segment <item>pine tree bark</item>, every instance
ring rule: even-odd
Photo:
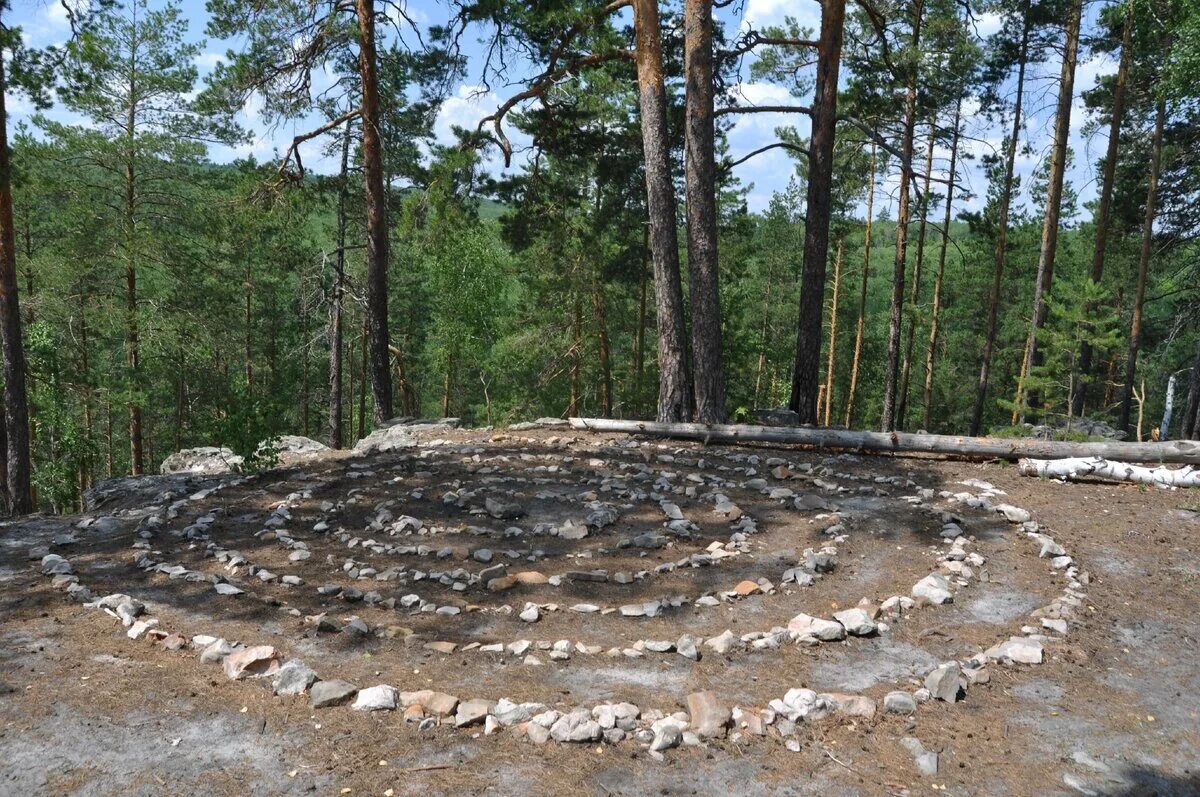
[[[611,363],[611,350],[608,333],[606,309],[598,275],[593,274],[592,297],[593,310],[596,323],[597,349],[598,362],[600,369],[600,408],[602,417],[611,417],[613,412],[613,383]]]
[[[645,355],[645,333],[647,318],[647,312],[650,252],[649,247],[649,230],[648,226],[644,229],[643,250],[640,260],[639,279],[639,296],[637,318],[637,326],[635,332],[633,359],[634,394],[640,403],[644,381]]]
[[[908,228],[910,217],[910,194],[911,172],[916,116],[916,103],[918,68],[914,62],[907,82],[903,131],[901,143],[901,171],[898,189],[898,207],[896,229],[895,255],[889,324],[888,355],[885,376],[881,425],[882,432],[895,431],[897,387],[900,358],[900,345],[907,258]],[[913,20],[910,46],[913,52],[919,52],[924,0],[914,0],[912,7]]]
[[[869,170],[863,264],[858,306],[857,321],[849,385],[843,423],[846,428],[851,428],[860,367],[862,346],[865,334],[866,312],[872,239],[873,206],[876,172],[876,145],[872,142]]]
[[[805,234],[796,346],[789,409],[797,413],[800,423],[818,424],[818,399],[820,390],[821,344],[831,212],[833,161],[837,115],[837,95],[845,12],[845,0],[821,0],[821,27],[818,42],[816,83],[814,89],[812,124],[808,157],[808,178]]]
[[[359,382],[357,439],[362,439],[366,434],[366,409],[367,381],[373,377],[368,375],[370,346],[370,322],[364,321],[361,332],[360,343],[360,365]]]
[[[244,266],[243,283],[243,301],[244,305],[243,322],[244,332],[243,337],[244,375],[246,386],[247,396],[251,396],[253,392],[254,375],[253,362],[252,327],[253,327],[252,302],[253,293],[251,267],[248,261]]]
[[[923,264],[928,222],[929,202],[934,153],[937,136],[937,118],[935,114],[931,122],[925,172],[923,178],[923,191],[920,206],[920,218],[918,230],[917,245],[909,303],[913,308],[908,321],[902,368],[897,411],[898,428],[905,429],[907,425],[908,398],[910,385],[917,319],[915,310],[920,300]]]
[[[7,84],[3,52],[0,52],[0,335],[3,352],[4,390],[3,394],[8,507],[11,514],[22,515],[33,511],[28,407],[26,388],[26,366],[17,282],[16,247],[12,197],[12,174],[7,135],[7,113],[5,92]]]
[[[754,395],[754,407],[762,407],[761,396],[763,376],[766,370],[767,352],[770,332],[773,285],[773,281],[768,277],[763,294],[763,301],[762,305],[759,342],[759,355],[757,359]],[[768,401],[770,401],[770,387],[768,386]]]
[[[633,0],[636,44],[635,51],[638,79],[648,212],[648,243],[653,267],[658,348],[659,380],[657,419],[661,422],[677,422],[691,418],[693,403],[691,377],[688,369],[686,332],[678,245],[675,197],[671,165],[658,0]]]
[[[345,255],[347,220],[348,180],[348,167],[351,132],[350,121],[347,121],[343,136],[340,165],[336,228],[336,250],[328,335],[330,350],[328,425],[330,446],[335,449],[342,449],[344,442],[342,421],[343,417],[343,308],[345,281]]]
[[[1121,127],[1124,117],[1127,77],[1132,54],[1131,40],[1134,23],[1134,6],[1132,0],[1127,0],[1127,11],[1122,33],[1121,54],[1113,88],[1113,101],[1105,160],[1102,172],[1101,190],[1095,220],[1095,238],[1091,270],[1091,281],[1098,284],[1102,280],[1110,224],[1111,208]],[[1093,352],[1090,343],[1083,341],[1080,345],[1078,376],[1072,398],[1072,416],[1083,416],[1092,367]],[[1098,312],[1098,308],[1088,307],[1090,313]]]
[[[568,417],[578,416],[581,403],[582,342],[582,303],[579,297],[576,297],[573,310],[572,333],[572,344],[570,352],[569,396]]]
[[[386,188],[384,178],[375,35],[374,0],[355,0],[360,42],[359,64],[361,83],[362,153],[366,199],[367,233],[367,298],[366,305],[370,335],[370,363],[374,421],[377,426],[392,417],[393,400],[389,350],[388,315],[388,281],[389,249]]]
[[[968,434],[972,436],[978,436],[982,422],[997,334],[1000,293],[1006,261],[1007,238],[1014,180],[1015,162],[1021,127],[1030,31],[1030,24],[1028,20],[1028,4],[1026,4],[1023,29],[1018,54],[1018,71],[1014,104],[1012,133],[1007,145],[1005,161],[1005,172],[997,224],[997,239],[994,254],[994,266],[988,300],[987,323],[981,359],[980,371]]]
[[[956,106],[951,141],[947,191],[937,269],[934,284],[930,316],[930,333],[926,352],[922,403],[922,428],[928,432],[931,422],[933,378],[936,354],[940,333],[940,316],[949,233],[952,217],[952,209],[957,173],[957,161],[960,132],[962,101],[961,96]]]
[[[1046,208],[1034,295],[1034,301],[1029,350],[1023,372],[1028,377],[1044,358],[1038,348],[1038,336],[1045,323],[1048,311],[1047,300],[1052,289],[1064,180],[1067,163],[1071,113],[1074,95],[1074,80],[1078,53],[1082,8],[1082,0],[1071,0],[1068,19],[1060,79],[1060,89],[1057,104],[1054,145],[1052,150]],[[1020,402],[1021,408],[1039,403],[1036,396],[1026,391]]]
[[[687,207],[687,246],[692,316],[692,352],[694,395],[694,420],[703,423],[723,423],[726,417],[722,344],[722,325],[719,292],[718,230],[716,187],[712,0],[685,0],[684,13],[686,107],[685,126],[685,176]]]
[[[1200,439],[1200,340],[1197,340],[1196,353],[1189,378],[1189,387],[1188,396],[1184,411],[1181,435],[1182,439]]]
[[[1129,431],[1130,418],[1137,361],[1140,346],[1143,311],[1150,259],[1152,254],[1154,237],[1153,227],[1157,211],[1158,184],[1161,170],[1163,140],[1166,112],[1165,100],[1160,97],[1157,102],[1154,130],[1151,145],[1151,157],[1138,268],[1136,291],[1132,314],[1119,428]]]
[[[843,240],[839,238],[837,244],[834,265],[834,273],[830,314],[828,348],[824,400],[823,425],[827,427],[830,425],[835,370],[838,318],[838,306],[843,250]]]

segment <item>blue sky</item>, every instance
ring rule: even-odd
[[[1115,71],[1115,63],[1107,57],[1082,61],[1077,71],[1071,145],[1075,151],[1075,164],[1068,178],[1083,202],[1095,196],[1095,167],[1105,151],[1107,129],[1094,130],[1086,137],[1087,118],[1079,94],[1094,85],[1098,77]],[[473,127],[517,88],[494,84],[489,92],[480,90],[481,50],[472,37],[467,37],[468,74],[444,105],[435,126],[439,139],[450,141],[452,125]],[[267,162],[275,158],[293,136],[314,127],[314,120],[298,120],[272,128],[262,123],[252,99],[243,110],[241,122],[254,133],[252,142],[233,148],[214,146],[209,155],[216,162],[252,155]],[[1058,63],[1050,63],[1034,78],[1026,133],[1037,145],[1033,154],[1019,157],[1017,172],[1027,178],[1050,146]],[[811,0],[744,0],[721,12],[729,29],[748,26],[759,28],[783,21],[786,14],[798,18],[802,24],[817,27],[819,6]],[[773,150],[738,166],[735,173],[749,190],[750,209],[764,210],[774,192],[784,190],[794,172],[794,162],[781,150]],[[61,5],[50,0],[15,0],[7,23],[21,27],[29,45],[42,46],[63,41],[69,30]],[[794,125],[807,134],[807,118],[792,114],[750,114],[739,116],[729,134],[730,153],[736,158],[775,140],[774,130],[780,125]],[[979,156],[1001,146],[1003,131],[986,125],[969,106],[966,110],[968,149]],[[792,101],[784,88],[747,79],[737,88],[746,103],[757,104],[786,104]],[[181,5],[190,23],[189,38],[202,40],[207,16],[202,0],[185,0]],[[448,10],[433,0],[409,0],[410,15],[426,24],[444,19]],[[196,63],[203,77],[231,46],[237,50],[238,43],[208,40]],[[977,164],[968,166],[963,178],[977,196],[956,205],[962,209],[978,209],[985,186]],[[319,156],[320,143],[311,142],[305,152],[305,165],[320,171],[331,171],[336,164]],[[25,100],[9,96],[12,124],[29,118],[33,110]],[[895,201],[895,176],[880,185],[875,207],[882,208]],[[986,17],[979,21],[980,33],[987,34],[999,26],[998,18]],[[948,151],[935,152],[935,173],[947,167]],[[70,113],[58,107],[48,114],[65,121],[73,119]],[[492,158],[492,169],[502,169],[498,159]]]

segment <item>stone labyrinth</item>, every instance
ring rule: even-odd
[[[278,701],[306,701],[313,711],[395,712],[396,724],[414,733],[521,734],[533,742],[638,744],[656,757],[681,744],[780,743],[799,750],[798,729],[812,722],[875,722],[882,713],[914,715],[934,701],[970,701],[1000,667],[1009,678],[1055,654],[1083,609],[1089,579],[1047,529],[984,481],[923,484],[919,461],[732,447],[709,447],[617,437],[555,435],[554,430],[481,432],[436,430],[383,436],[358,456],[323,455],[264,475],[162,480],[140,505],[94,512],[31,557],[55,586],[138,643],[274,692]],[[981,620],[965,610],[1019,581],[1037,600],[1014,615]],[[895,655],[950,623],[954,626],[953,658]],[[887,665],[853,690],[835,687],[859,655],[874,650]],[[936,772],[937,756],[912,739],[905,743],[921,771]],[[114,544],[88,546],[102,531]]]

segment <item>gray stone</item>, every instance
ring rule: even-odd
[[[1036,640],[1020,637],[1012,637],[1007,641],[1000,643],[985,651],[984,657],[990,660],[1009,660],[1015,662],[1029,664],[1040,664],[1043,659],[1043,649],[1041,643]]]
[[[675,648],[678,653],[683,656],[694,661],[698,661],[700,657],[700,653],[697,646],[698,640],[695,636],[688,634],[684,634],[675,644]]]
[[[485,500],[485,508],[488,514],[497,519],[501,519],[510,520],[519,518],[525,514],[525,510],[516,502],[503,500],[498,498],[488,497]]]
[[[207,446],[181,450],[167,457],[161,464],[160,471],[163,475],[186,474],[219,475],[230,473],[243,464],[244,459],[228,448]]]
[[[931,671],[925,678],[924,685],[929,691],[932,697],[951,703],[956,702],[963,685],[960,669],[958,663],[952,661],[944,664]]]
[[[461,727],[482,723],[495,704],[491,701],[480,699],[472,699],[458,703],[454,726]]]
[[[741,642],[730,630],[727,629],[716,637],[710,638],[705,641],[704,645],[719,654],[726,654],[736,647],[740,646]]]
[[[300,660],[295,659],[285,662],[276,674],[272,684],[274,693],[280,695],[295,695],[303,693],[318,680],[317,674]]]
[[[834,613],[833,617],[843,626],[849,634],[859,636],[871,635],[877,631],[877,626],[868,613],[860,608],[853,608]]]
[[[995,511],[1001,514],[1009,521],[1015,523],[1024,523],[1031,520],[1031,515],[1027,510],[1007,504],[999,504],[994,507]]]
[[[802,613],[789,620],[788,629],[802,637],[807,637],[827,641],[834,641],[844,639],[846,635],[846,629],[841,623],[811,616]]]
[[[937,573],[931,573],[913,586],[911,593],[914,598],[923,599],[932,604],[939,605],[953,601],[953,597],[949,590],[949,585],[945,577]]]
[[[679,746],[683,740],[683,733],[678,725],[670,723],[658,725],[654,732],[654,736],[649,748],[651,751],[658,752]]]
[[[314,708],[323,708],[341,705],[350,701],[358,691],[357,687],[343,680],[334,680],[330,681],[320,681],[312,685],[310,692],[310,705]]]
[[[884,708],[886,712],[907,715],[917,712],[917,703],[910,693],[902,691],[892,691],[887,694],[884,699]]]
[[[598,740],[602,734],[602,729],[599,723],[592,719],[589,712],[585,709],[578,709],[562,716],[551,726],[550,731],[551,737],[558,742],[588,742]]]
[[[397,707],[398,690],[390,685],[377,685],[358,692],[352,707],[353,709],[362,711],[393,710]]]

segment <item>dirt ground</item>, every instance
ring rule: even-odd
[[[134,565],[136,530],[162,484],[116,495],[87,515],[117,520],[76,531],[78,542],[57,548],[95,595],[123,592],[142,600],[169,630],[274,646],[329,678],[493,699],[534,700],[562,708],[622,700],[665,711],[683,711],[687,694],[708,688],[732,704],[761,707],[793,687],[862,693],[878,700],[894,689],[914,690],[937,663],[974,654],[1036,622],[1027,615],[1061,593],[1063,579],[1021,534],[999,517],[957,508],[987,565],[950,605],[922,608],[876,637],[700,658],[582,656],[531,667],[516,657],[461,650],[468,643],[569,639],[610,648],[656,639],[768,630],[802,611],[817,615],[902,593],[935,566],[940,521],[902,499],[916,491],[874,478],[898,476],[934,490],[961,491],[967,479],[987,480],[1049,530],[1091,576],[1084,607],[1065,639],[1049,646],[1041,666],[990,667],[991,683],[971,687],[960,703],[925,702],[911,718],[881,712],[871,719],[840,717],[799,725],[796,751],[777,738],[735,737],[669,750],[659,762],[640,743],[536,745],[516,733],[407,725],[399,713],[311,708],[303,697],[274,697],[267,681],[231,681],[190,649],[171,652],[145,639],[132,641],[112,618],[72,601],[39,572],[28,551],[70,530],[80,518],[35,517],[0,527],[0,795],[518,794],[1043,795],[1192,795],[1200,787],[1200,495],[1114,484],[1065,484],[1020,477],[1011,465],[843,455],[793,449],[711,446],[548,431],[501,433],[458,431],[448,436],[457,443],[359,458],[334,455],[259,475],[187,505],[149,541],[162,560],[230,579],[248,594],[220,597],[210,584],[143,572]],[[825,540],[826,519],[732,484],[724,492],[759,524],[747,552],[710,566],[656,573],[653,569],[729,539],[729,522],[688,494],[672,497],[699,530],[658,550],[617,546],[619,540],[664,530],[654,502],[623,502],[604,490],[605,478],[650,491],[631,478],[639,466],[670,473],[680,487],[716,476],[744,480],[747,455],[830,468],[828,476],[785,480],[796,493],[823,497],[840,510],[846,533],[835,570],[807,588],[779,584],[784,571]],[[479,548],[516,570],[651,572],[630,584],[571,580],[492,593],[473,583],[457,589],[427,580],[407,584],[354,580],[342,564],[480,572]],[[649,619],[566,611],[571,604],[620,605],[679,595],[694,599],[763,577],[777,589],[707,609],[685,605]],[[177,531],[219,506],[211,538],[275,573],[300,575],[305,584],[292,587],[229,571]],[[576,542],[545,535],[502,536],[505,528],[582,519],[594,499],[623,505],[617,522]],[[462,612],[453,616],[371,606],[317,593],[321,585],[352,586],[398,598],[410,592]],[[286,529],[310,546],[312,558],[291,562],[288,549],[259,533],[276,503],[303,488]],[[359,537],[432,546],[429,555],[379,555],[312,528],[324,518]],[[387,499],[395,516],[412,515],[440,533],[403,539],[366,526]],[[365,637],[320,633],[301,618],[325,611],[340,620],[357,615],[375,632]],[[922,776],[899,740],[910,735],[941,756],[937,775]],[[477,511],[488,494],[516,500],[528,515],[502,522]],[[530,625],[515,617],[526,601],[564,606]],[[460,645],[450,656],[423,647],[432,639]],[[457,503],[443,495],[464,489],[476,493]],[[217,482],[196,478],[186,492]],[[355,495],[342,509],[321,508]],[[762,464],[758,476],[780,484]]]

